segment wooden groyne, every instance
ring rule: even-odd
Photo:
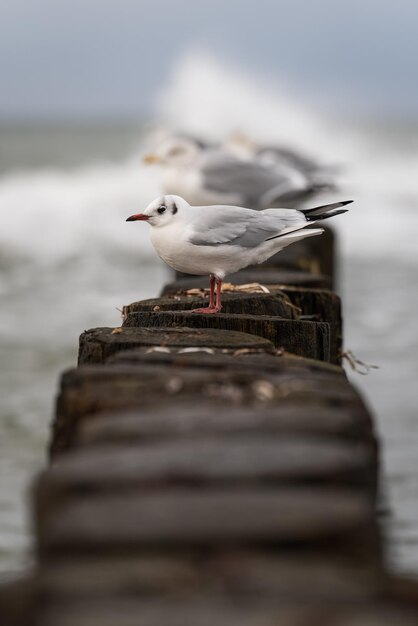
[[[0,622],[12,626],[273,626],[373,626],[412,625],[418,623],[418,587],[412,582],[392,577],[385,571],[383,543],[376,514],[378,486],[378,447],[369,410],[341,368],[342,336],[341,304],[338,296],[329,289],[334,280],[333,236],[329,231],[326,237],[307,239],[268,265],[242,272],[233,282],[247,287],[225,292],[223,313],[209,317],[190,312],[201,303],[204,279],[183,276],[164,288],[162,297],[125,306],[122,327],[91,329],[80,336],[79,365],[62,375],[51,439],[51,464],[37,480],[34,491],[37,566],[30,576],[0,589]]]

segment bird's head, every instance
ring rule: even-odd
[[[187,137],[173,137],[164,141],[153,153],[149,154],[144,157],[144,162],[150,164],[159,163],[164,165],[185,166],[189,166],[194,162],[201,152],[202,148],[199,142]]]
[[[143,213],[135,214],[127,218],[127,221],[147,221],[151,226],[158,227],[172,223],[174,220],[178,219],[177,214],[186,206],[188,206],[186,201],[181,197],[173,195],[166,195],[158,198],[151,202],[144,211]]]

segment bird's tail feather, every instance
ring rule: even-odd
[[[293,240],[303,239],[304,238],[323,234],[324,230],[323,228],[306,228],[306,227],[286,234],[286,239]]]
[[[340,208],[352,202],[351,200],[321,206],[310,209],[303,209],[298,211],[304,215],[306,222],[297,226],[286,228],[276,235],[273,236],[266,239],[268,241],[289,235],[292,233],[304,230],[314,222],[325,219],[347,212],[349,210]]]

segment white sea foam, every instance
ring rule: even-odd
[[[154,172],[142,170],[140,160],[129,159],[119,165],[96,164],[76,170],[62,171],[51,169],[38,172],[16,173],[0,178],[0,210],[2,217],[0,239],[3,256],[9,252],[22,257],[42,261],[55,261],[92,251],[119,249],[130,250],[138,246],[138,237],[141,237],[141,250],[147,254],[151,253],[144,230],[143,235],[127,228],[124,219],[133,212],[139,212],[144,205],[155,197],[158,187]]]

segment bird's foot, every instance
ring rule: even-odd
[[[212,314],[220,312],[220,311],[222,307],[214,306],[215,307],[210,307],[194,309],[191,312],[203,314]]]

